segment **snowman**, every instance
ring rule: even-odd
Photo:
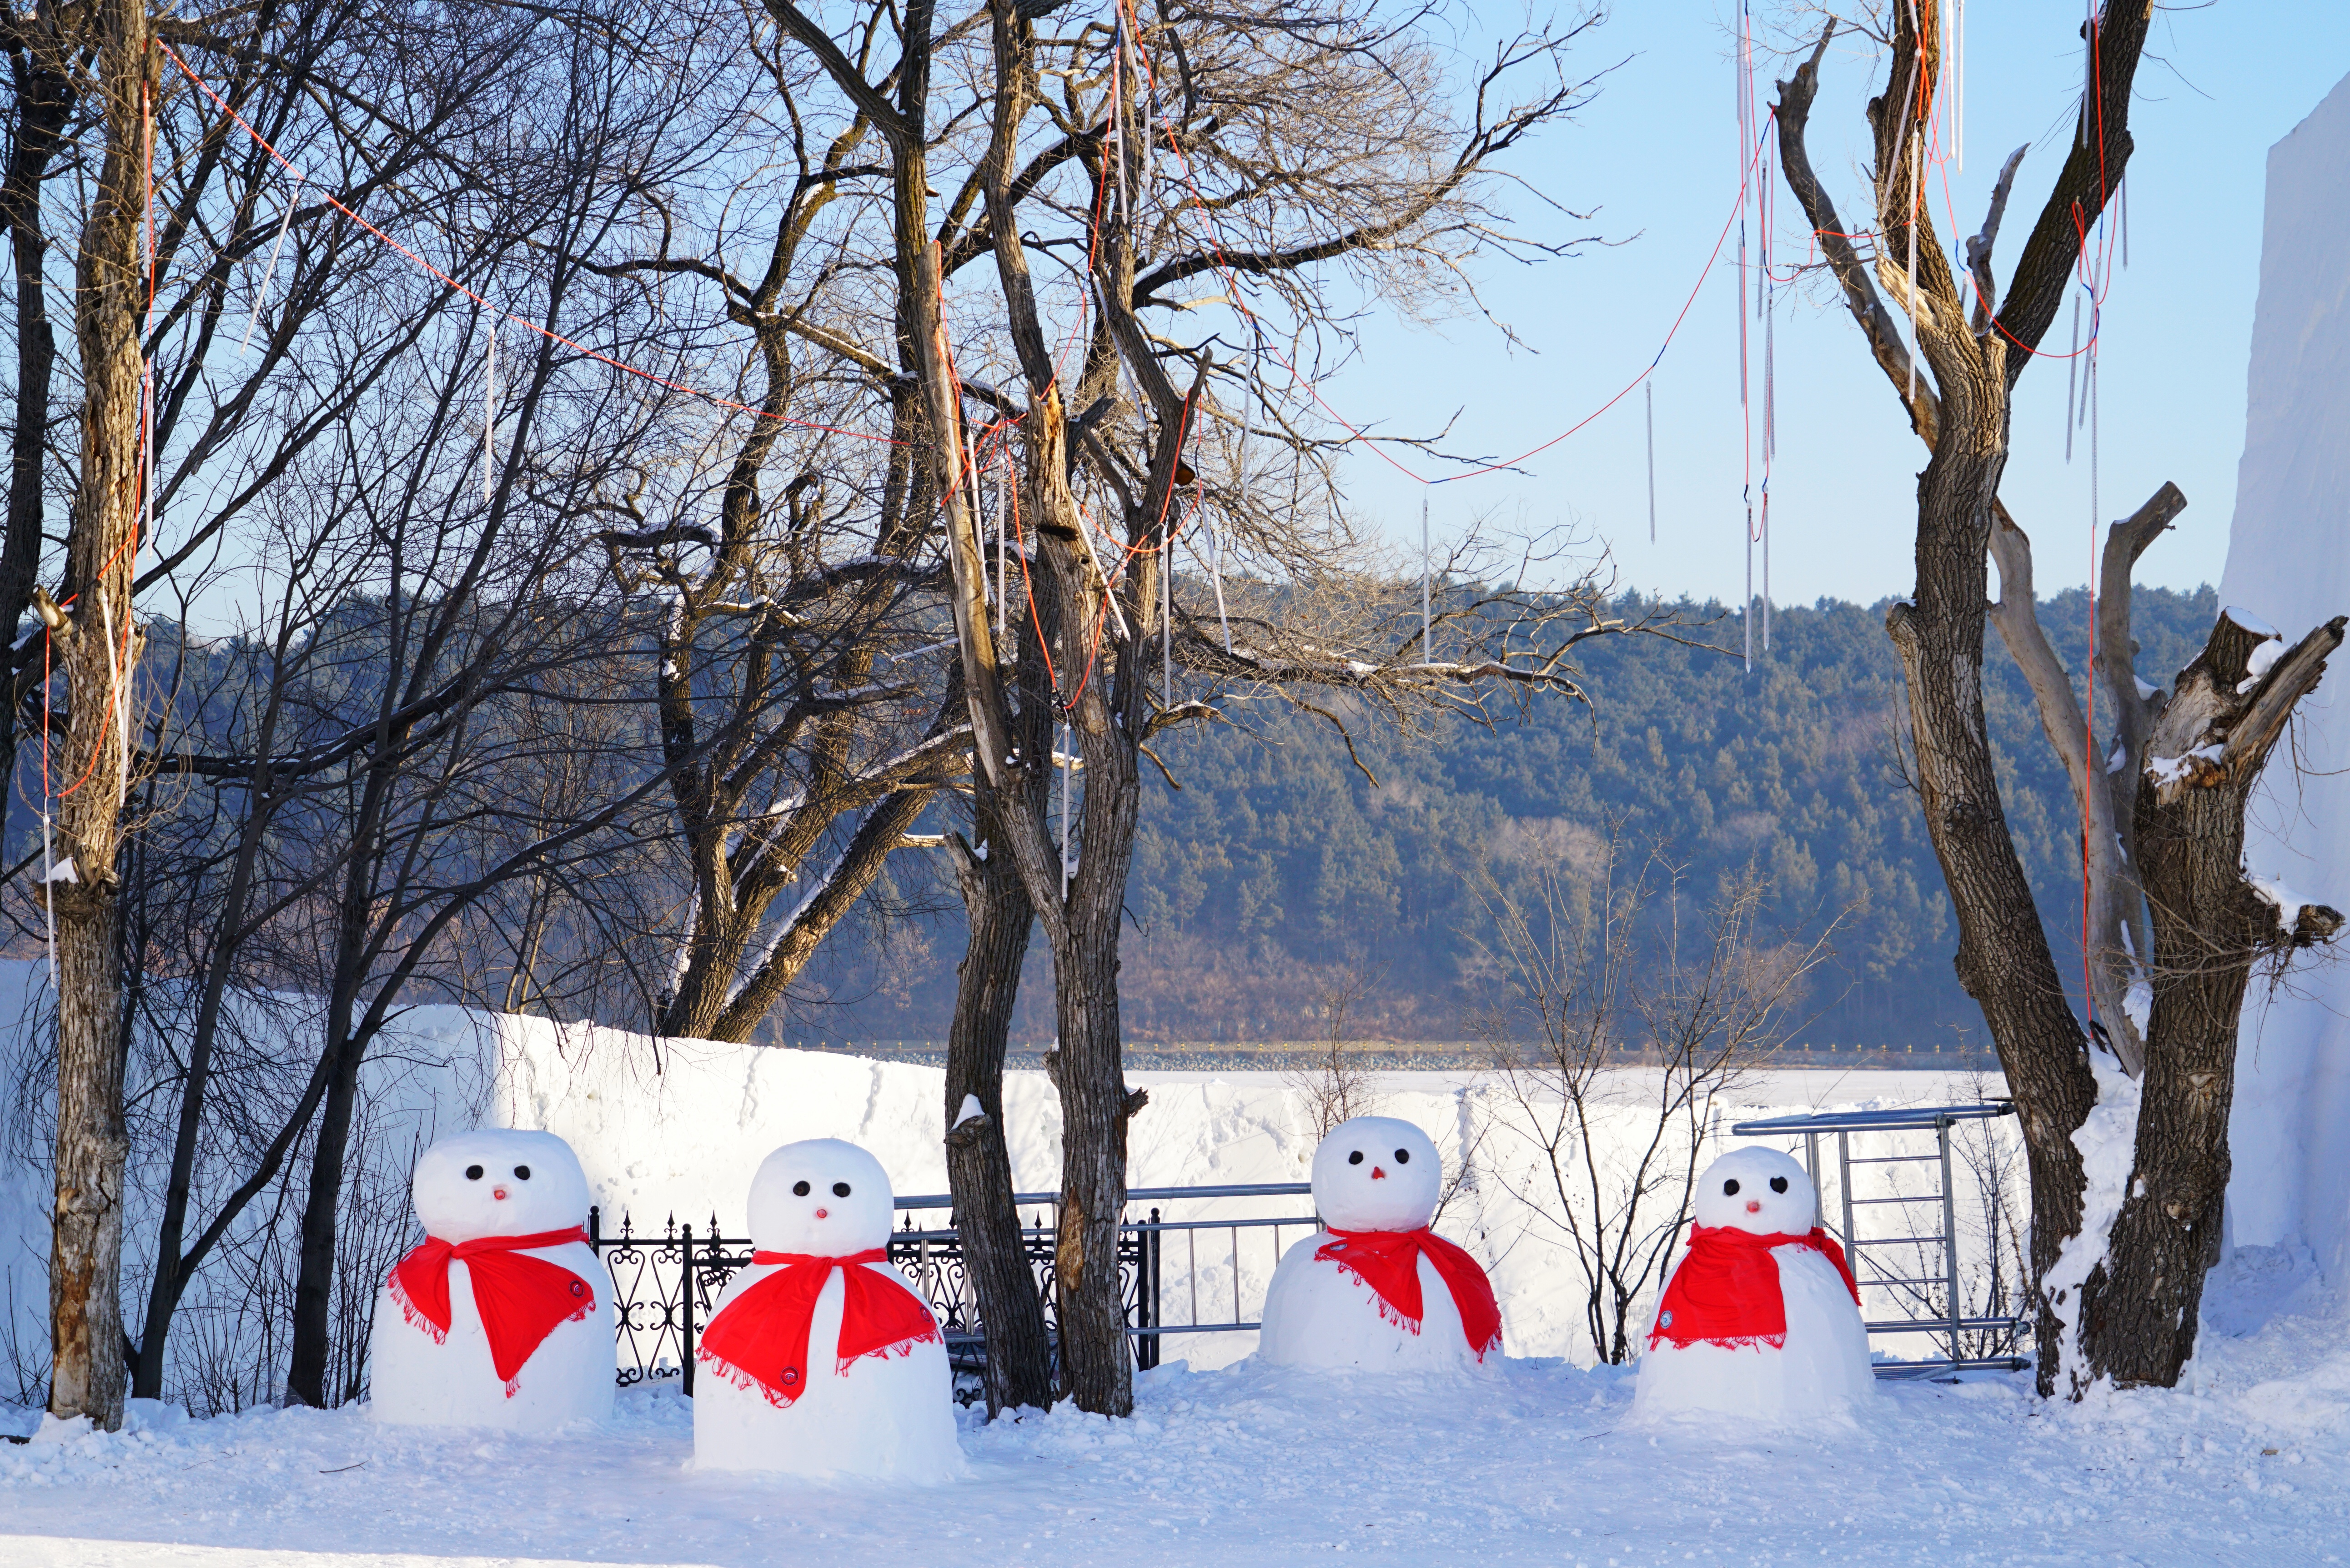
[[[1751,1147],[1726,1155],[1709,1167],[1697,1183],[1689,1247],[1664,1291],[1640,1368],[1632,1415],[1641,1419],[1690,1411],[1768,1418],[1843,1414],[1876,1395],[1866,1332],[1859,1314],[1857,1291],[1840,1246],[1818,1226],[1816,1189],[1800,1163],[1777,1150]]]
[[[1268,1288],[1258,1355],[1269,1363],[1419,1373],[1463,1371],[1479,1366],[1501,1344],[1501,1318],[1491,1282],[1471,1255],[1427,1229],[1438,1205],[1441,1169],[1436,1147],[1420,1127],[1395,1118],[1365,1116],[1340,1124],[1321,1141],[1313,1158],[1311,1181],[1316,1212],[1326,1229],[1288,1249]]]
[[[951,1372],[942,1337],[929,1306],[886,1260],[894,1202],[886,1172],[870,1153],[841,1140],[814,1139],[784,1146],[768,1156],[755,1173],[747,1199],[754,1262],[732,1280],[698,1345],[697,1355],[711,1376],[700,1379],[693,1402],[695,1463],[701,1468],[849,1475],[924,1482],[956,1479],[967,1471],[955,1433]]]
[[[589,1199],[581,1167],[567,1143],[546,1132],[485,1129],[441,1139],[421,1156],[412,1173],[413,1205],[428,1238],[395,1265],[377,1300],[370,1349],[372,1406],[378,1419],[400,1424],[488,1426],[535,1431],[609,1416],[615,1383],[615,1330],[606,1275],[583,1228]]]

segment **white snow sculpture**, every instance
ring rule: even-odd
[[[588,1189],[578,1161],[565,1140],[546,1132],[489,1129],[456,1135],[435,1143],[418,1159],[411,1184],[414,1206],[429,1239],[396,1265],[378,1297],[371,1343],[371,1404],[378,1419],[400,1424],[484,1426],[535,1431],[609,1416],[615,1383],[615,1332],[609,1280],[586,1237]]]
[[[956,1438],[951,1375],[941,1334],[928,1305],[885,1258],[894,1205],[888,1177],[874,1156],[847,1141],[816,1138],[787,1145],[770,1153],[754,1176],[747,1200],[754,1263],[732,1280],[696,1350],[702,1366],[694,1397],[695,1463],[701,1468],[848,1475],[923,1482],[954,1480],[968,1470]]]
[[[2345,78],[2268,156],[2260,284],[2251,344],[2245,433],[2220,601],[2251,607],[2292,640],[2350,607],[2350,550],[2343,547],[2342,499],[2350,483],[2350,210],[2340,199],[2345,161],[2350,159],[2350,78]],[[2230,1246],[2307,1247],[2334,1288],[2350,1282],[2350,967],[2304,961],[2286,986],[2251,985],[2244,1003],[2230,1137],[2233,1165],[2227,1202],[2227,1234]],[[2272,760],[2248,811],[2243,861],[2251,873],[2290,883],[2314,901],[2344,907],[2350,893],[2350,688],[2337,668],[2296,711],[2293,752]]]
[[[1694,1411],[1763,1419],[1843,1414],[1876,1395],[1867,1337],[1842,1250],[1817,1224],[1817,1195],[1801,1164],[1780,1151],[1749,1147],[1713,1161],[1696,1184],[1690,1244],[1664,1292],[1639,1368],[1632,1415],[1643,1419]]]
[[[1311,1182],[1317,1213],[1326,1228],[1287,1250],[1268,1288],[1258,1354],[1266,1362],[1321,1367],[1415,1372],[1460,1372],[1478,1367],[1501,1344],[1501,1318],[1491,1282],[1471,1254],[1429,1231],[1441,1186],[1441,1165],[1434,1144],[1419,1127],[1399,1119],[1367,1116],[1344,1122],[1323,1138],[1313,1158]]]

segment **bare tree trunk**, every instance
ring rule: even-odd
[[[59,752],[68,781],[58,811],[60,850],[72,858],[77,880],[48,883],[57,945],[59,1092],[50,1286],[53,1348],[50,1411],[60,1417],[86,1415],[110,1430],[121,1421],[125,1362],[119,1291],[126,1138],[122,1098],[125,1049],[115,867],[128,766],[129,677],[139,649],[131,621],[132,553],[143,490],[140,434],[143,359],[138,324],[146,301],[140,241],[146,183],[146,112],[152,86],[152,53],[144,0],[107,0],[99,13],[100,91],[104,101],[105,152],[96,197],[81,238],[76,314],[85,386],[79,487],[68,551],[68,581],[78,590],[58,646],[71,707]]]
[[[2174,1386],[2197,1342],[2202,1282],[2218,1251],[2230,1160],[2228,1134],[2242,1000],[2255,961],[2332,939],[2344,922],[2334,909],[2304,905],[2286,923],[2276,902],[2257,893],[2242,870],[2244,817],[2251,791],[2294,706],[2316,686],[2327,658],[2344,640],[2345,617],[2314,630],[2255,680],[2249,661],[2267,637],[2222,615],[2154,725],[2148,764],[2138,772],[2137,818],[2140,876],[2156,917],[2152,1006],[2132,1178],[2108,1241],[2106,1262],[2092,1270],[2082,1289],[2081,1341],[2091,1377],[2107,1376],[2117,1386]]]
[[[1919,483],[1916,600],[1896,604],[1887,622],[1906,669],[1920,803],[1960,925],[1957,977],[1983,1011],[2022,1123],[2033,1198],[2032,1261],[2035,1279],[2044,1274],[2080,1224],[2085,1179],[2080,1151],[2071,1137],[2096,1100],[2080,1029],[2064,991],[2002,810],[1981,694],[1991,502],[2004,453],[2004,386],[1982,388],[2002,405],[1991,428],[2002,437],[1998,452],[1969,453],[1950,421]],[[2057,1330],[2044,1301],[2040,1303],[2042,1376],[2053,1379]]]
[[[1974,303],[1970,311],[1920,186],[1924,130],[1942,58],[1942,17],[1894,9],[1887,91],[1867,104],[1875,157],[1873,204],[1881,241],[1873,280],[1810,165],[1804,136],[1833,21],[1808,61],[1780,88],[1779,142],[1783,166],[1857,324],[1932,453],[1918,486],[1915,599],[1895,605],[1887,624],[1904,662],[1921,805],[1960,929],[1957,975],[1982,1009],[2022,1121],[2033,1195],[2031,1256],[2038,1308],[2039,1388],[2055,1391],[2063,1330],[2037,1286],[2082,1223],[2085,1173],[2072,1136],[2096,1103],[2085,1033],[2071,1008],[2005,821],[1982,711],[1981,670],[1988,574],[2000,480],[2010,447],[2012,388],[2055,316],[2089,226],[2110,200],[2133,149],[2126,112],[2152,8],[2147,0],[2113,0],[2090,24],[2095,90],[2084,96],[2084,123],[2025,244],[2003,300],[1998,300],[1990,260],[2017,160],[2002,172],[1983,230],[1966,248]],[[1915,362],[1876,291],[1878,281],[1910,317],[1922,364]],[[2095,822],[2094,780],[2080,780]]]
[[[1003,1077],[1009,1030],[1035,919],[1031,901],[998,829],[984,825],[979,829],[981,859],[959,836],[950,839],[970,928],[948,1044],[945,1093],[947,1166],[954,1218],[986,1342],[984,1386],[990,1416],[1022,1407],[1048,1407],[1054,1397],[1051,1342],[1019,1221],[1003,1115]],[[980,821],[989,825],[993,811],[983,804]],[[983,783],[979,788],[983,802],[993,794]],[[978,1115],[964,1108],[975,1098]]]

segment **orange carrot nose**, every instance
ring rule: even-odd
[[[1759,1200],[1750,1199],[1746,1205],[1746,1210],[1751,1214],[1758,1214],[1762,1207]]]
[[[1370,1178],[1376,1179],[1385,1179],[1385,1173],[1383,1168],[1375,1166]]]

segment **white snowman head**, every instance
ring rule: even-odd
[[[1315,1209],[1325,1225],[1337,1231],[1402,1231],[1426,1228],[1435,1213],[1441,1183],[1441,1165],[1432,1140],[1418,1126],[1391,1117],[1364,1116],[1343,1122],[1321,1140],[1312,1159],[1311,1184]]]
[[[778,1147],[764,1159],[754,1175],[748,1198],[749,1225],[755,1247],[762,1251],[837,1257],[886,1246],[891,1227],[894,1202],[889,1179],[880,1163],[865,1149],[843,1140],[809,1139]]]
[[[1713,1162],[1697,1180],[1693,1204],[1695,1223],[1711,1228],[1731,1227],[1759,1235],[1808,1233],[1817,1223],[1817,1196],[1814,1184],[1799,1162],[1781,1151],[1760,1147],[1736,1149]]]
[[[583,1226],[590,1198],[579,1160],[563,1138],[544,1131],[483,1129],[442,1138],[420,1156],[412,1173],[411,1189],[415,1209],[429,1235],[453,1244],[493,1236],[531,1235]]]

